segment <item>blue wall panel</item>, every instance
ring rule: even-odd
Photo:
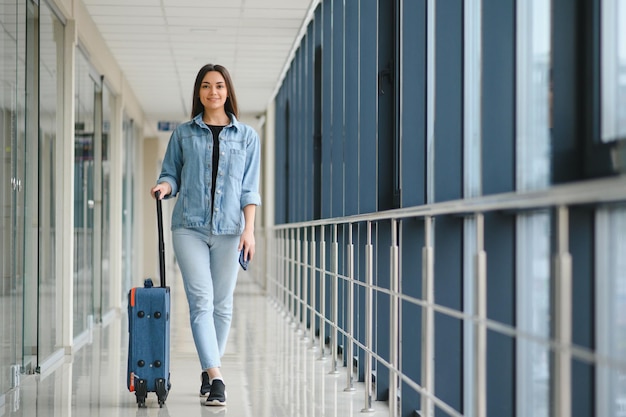
[[[359,50],[357,46],[359,38],[359,2],[354,0],[347,0],[345,6],[345,77],[344,82],[345,118],[344,163],[345,182],[344,191],[344,209],[345,215],[357,214],[359,205],[359,136],[360,128],[359,99],[360,95],[359,86]],[[364,292],[361,286],[354,286],[354,328],[356,340],[365,343],[364,334],[365,319],[364,312]],[[362,226],[357,225],[353,230],[353,241],[355,245],[354,273],[357,280],[364,281],[365,264],[363,251],[357,250],[364,247],[364,235]],[[355,348],[354,355],[357,359],[358,368],[355,377],[358,381],[362,381],[364,373],[363,362],[363,353],[361,349]]]
[[[463,0],[458,0],[442,2],[437,2],[435,27],[436,33],[436,73],[435,144],[434,193],[436,201],[452,200],[462,198],[463,147],[462,143],[463,107]],[[463,220],[458,218],[437,218],[435,222],[435,302],[459,310],[463,310],[462,299]],[[461,321],[442,314],[435,314],[435,389],[437,396],[458,411],[462,412],[463,343]],[[443,416],[447,414],[436,408],[435,416]]]
[[[345,136],[343,153],[344,157],[345,182],[344,191],[344,208],[346,216],[358,213],[358,203],[359,197],[358,193],[359,173],[358,157],[359,143],[359,61],[358,38],[359,16],[358,12],[359,6],[357,1],[347,1],[345,13],[345,78],[344,82],[345,106]]]
[[[400,109],[401,113],[400,137],[401,151],[401,207],[407,207],[425,204],[426,129],[426,2],[418,2],[411,0],[403,0],[402,30],[401,32],[403,47],[401,62],[402,68],[402,78],[400,84],[402,100]],[[418,298],[422,296],[422,258],[421,253],[424,242],[424,224],[415,220],[404,220],[402,224],[401,238],[402,242],[401,265],[402,287],[403,293]],[[402,324],[401,330],[403,342],[402,347],[403,368],[412,380],[421,383],[421,350],[422,308],[404,301],[401,308]],[[412,411],[420,409],[420,395],[402,381],[401,385],[402,401],[402,415],[411,415]]]
[[[304,139],[306,143],[304,150],[305,154],[304,161],[304,167],[308,191],[306,199],[305,219],[310,220],[314,219],[314,208],[316,203],[314,182],[314,171],[313,167],[314,161],[314,81],[314,68],[315,46],[313,31],[314,27],[313,23],[309,23],[306,36],[307,60],[305,66],[305,94],[304,117],[305,128]]]
[[[573,264],[572,269],[572,281],[573,285],[572,298],[574,307],[572,311],[572,339],[574,344],[589,349],[595,349],[595,305],[594,301],[595,293],[595,267],[593,259],[594,247],[593,243],[595,231],[594,212],[586,208],[577,208],[570,211],[569,241]],[[573,416],[590,416],[595,414],[594,408],[595,384],[595,370],[593,366],[578,360],[572,360],[572,404]]]
[[[293,131],[294,165],[295,187],[293,191],[295,199],[294,210],[294,217],[295,221],[302,221],[304,212],[304,196],[306,191],[303,160],[304,152],[303,141],[304,123],[302,123],[304,114],[303,109],[303,91],[302,87],[303,77],[303,63],[305,51],[300,47],[296,52],[294,59],[294,67],[295,71],[293,103],[294,104],[293,119]]]
[[[344,146],[344,128],[345,124],[344,117],[344,43],[343,33],[344,29],[344,18],[343,1],[334,0],[332,4],[332,84],[330,96],[332,100],[331,119],[331,127],[332,131],[331,142],[331,161],[332,161],[330,186],[331,188],[331,217],[339,217],[345,215],[344,204],[344,156],[343,152]]]
[[[313,48],[312,52],[313,56],[313,72],[312,76],[314,93],[313,98],[313,137],[314,141],[313,148],[313,167],[314,195],[313,218],[318,219],[322,217],[322,196],[323,192],[322,187],[322,96],[323,90],[322,67],[322,6],[319,4],[315,11],[313,26]]]
[[[345,215],[357,214],[359,205],[359,122],[360,118],[359,109],[359,50],[357,46],[359,38],[359,2],[354,0],[347,0],[345,6],[345,78],[344,82],[345,108],[344,173],[345,171],[344,204]],[[364,327],[365,323],[364,310],[364,292],[361,286],[354,286],[354,325],[355,336],[358,341],[364,344]],[[365,268],[363,251],[358,249],[363,247],[363,226],[355,225],[353,232],[353,241],[355,245],[354,273],[357,280],[364,281],[364,274]],[[364,373],[363,364],[363,353],[361,349],[355,348],[354,353],[358,365],[356,379],[362,382]]]
[[[462,270],[463,260],[462,235],[463,219],[459,218],[444,217],[435,219],[435,266],[434,270],[435,278],[435,303],[458,310],[462,310]],[[461,321],[441,313],[435,313],[435,320],[435,391],[438,397],[456,410],[462,412],[463,389],[462,384],[462,354],[463,342],[462,335],[463,327]],[[442,410],[436,409],[435,416],[448,416]]]
[[[359,113],[358,158],[358,170],[359,180],[356,186],[358,190],[358,213],[367,213],[376,211],[377,188],[376,179],[376,147],[377,133],[376,129],[377,111],[377,70],[376,51],[377,33],[372,28],[376,27],[377,19],[377,2],[373,1],[359,2],[359,30],[358,34],[359,72],[359,95],[358,99]],[[359,238],[363,245],[366,241],[367,232],[365,227],[361,225]],[[359,293],[361,313],[364,318],[364,290]],[[365,318],[360,323],[360,329],[361,335],[365,336]],[[363,360],[360,356],[360,381],[364,375]],[[364,258],[362,258],[360,272],[365,274]]]
[[[516,308],[515,295],[515,217],[511,215],[496,213],[485,215],[485,249],[487,253],[487,314],[487,318],[511,325],[515,324],[515,312]],[[512,338],[498,333],[488,331],[487,338],[487,349],[489,361],[487,372],[487,387],[489,394],[487,407],[489,415],[514,415],[515,381],[515,343]]]
[[[483,80],[490,80],[482,85],[482,150],[483,194],[507,192],[515,189],[515,9],[515,0],[483,0]],[[515,299],[515,217],[511,215],[492,214],[485,217],[485,249],[487,253],[487,275],[488,279],[487,312],[489,318],[514,325],[516,304]],[[488,415],[515,415],[515,344],[512,338],[488,331],[487,347],[490,360],[487,371],[487,389],[489,393],[487,402]]]
[[[315,145],[314,154],[315,162],[314,160],[315,179],[318,183],[315,193],[316,198],[315,209],[316,216],[321,217],[323,198],[322,154],[322,95],[323,91],[322,72],[322,7],[320,3],[315,11],[314,30],[314,42],[315,46],[314,59],[315,73],[316,71],[315,86],[315,103],[314,118],[315,130],[314,139]],[[321,274],[317,271],[313,273],[316,286],[315,290],[317,294],[316,301],[316,311],[320,311],[320,302]],[[316,251],[317,268],[320,264],[320,228],[316,226],[316,240],[317,242]],[[321,324],[320,319],[316,319],[316,330],[320,330]]]
[[[427,36],[426,27],[426,2],[416,2],[412,0],[403,0],[403,9],[402,34],[403,38],[402,65],[402,78],[400,86],[402,98],[401,117],[401,163],[402,207],[418,206],[425,203],[426,141],[426,42]]]
[[[515,145],[514,139],[515,129],[515,0],[483,0],[483,79],[490,82],[483,82],[482,95],[482,154],[483,194],[491,194],[511,191],[515,189],[515,161],[514,157]]]
[[[285,210],[286,204],[287,187],[286,180],[286,161],[287,157],[285,152],[286,148],[285,133],[285,113],[286,91],[282,88],[276,98],[276,120],[277,118],[275,137],[275,165],[276,169],[275,174],[275,196],[276,200],[274,218],[275,224],[281,224],[286,222],[286,214]]]
[[[397,180],[399,161],[397,160],[398,130],[396,122],[397,112],[397,99],[398,95],[394,88],[397,80],[396,49],[396,31],[394,2],[379,1],[377,28],[378,26],[377,55],[378,64],[377,73],[377,90],[378,94],[377,129],[378,136],[377,141],[377,200],[378,204],[377,211],[385,210],[399,207],[399,201],[396,201],[398,184]]]
[[[394,152],[394,146],[396,142],[395,105],[396,92],[394,90],[395,28],[393,3],[381,1],[378,5],[378,14],[376,24],[378,37],[376,45],[377,51],[377,93],[378,97],[377,118],[377,152],[376,156],[377,170],[377,211],[394,208],[394,179],[396,163]],[[378,292],[375,298],[376,308],[375,331],[376,345],[378,354],[389,363],[390,359],[390,298],[386,293]],[[387,222],[377,224],[376,255],[377,259],[375,284],[386,289],[390,289],[390,260],[389,249],[392,243],[391,238],[391,225]],[[388,399],[389,382],[390,374],[388,368],[377,363],[376,370],[376,397],[379,401]]]
[[[332,123],[333,119],[332,70],[332,0],[328,0],[321,3],[321,7],[322,31],[321,35],[322,55],[322,156],[322,210],[321,214],[324,219],[332,216],[331,188],[332,180]]]
[[[377,60],[375,44],[377,46],[377,31],[375,30],[377,23],[377,1],[372,1],[360,2],[360,21],[359,38],[360,70],[359,83],[360,95],[359,99],[360,115],[359,152],[359,213],[368,213],[377,211],[377,104],[378,100],[377,85]]]
[[[462,144],[463,108],[463,4],[463,0],[450,0],[445,2],[438,2],[436,9],[436,84],[435,88],[436,102],[435,114],[435,201],[442,201],[462,198],[463,148]]]

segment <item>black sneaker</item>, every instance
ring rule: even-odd
[[[210,406],[222,406],[226,405],[226,396],[225,385],[222,380],[217,379],[211,384],[209,396],[207,398],[205,405]]]
[[[208,395],[210,391],[211,385],[210,385],[208,373],[204,370],[201,375],[201,380],[200,397],[204,397]]]

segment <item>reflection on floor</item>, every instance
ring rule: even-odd
[[[318,361],[319,353],[310,349],[311,342],[306,342],[281,313],[246,274],[242,272],[237,288],[233,326],[222,366],[227,386],[228,402],[227,407],[205,407],[198,395],[200,384],[200,370],[189,326],[187,307],[180,279],[172,280],[172,321],[171,372],[172,388],[164,408],[159,408],[155,395],[150,393],[146,409],[137,409],[134,396],[126,388],[127,332],[126,315],[117,316],[105,327],[95,326],[93,340],[76,353],[72,361],[67,361],[45,375],[23,377],[21,386],[7,395],[5,404],[0,406],[0,416],[49,417],[127,417],[131,416],[186,417],[224,415],[248,417],[351,416],[389,416],[386,403],[374,403],[376,412],[362,413],[364,399],[363,384],[356,384],[355,392],[345,392],[346,379],[343,367],[337,375],[329,374],[330,360]]]

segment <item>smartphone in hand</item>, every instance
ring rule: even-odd
[[[248,269],[249,261],[248,259],[244,259],[244,250],[241,250],[240,253],[239,258],[239,262],[241,266],[244,271]]]

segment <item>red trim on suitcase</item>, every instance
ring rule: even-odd
[[[135,296],[136,288],[132,288],[130,294],[130,306],[133,307],[135,306]]]
[[[134,392],[135,390],[134,381],[135,383],[135,377],[133,372],[130,373],[129,390],[130,392]]]

